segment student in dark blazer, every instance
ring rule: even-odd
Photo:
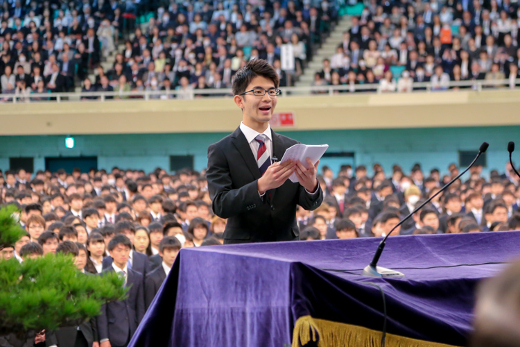
[[[108,249],[113,261],[111,267],[103,271],[103,273],[115,271],[125,278],[125,287],[129,288],[126,299],[120,301],[112,302],[102,305],[101,310],[101,314],[97,317],[97,321],[99,334],[100,347],[126,347],[134,334],[145,313],[143,278],[142,274],[129,268],[127,264],[131,250],[132,244],[127,236],[119,234],[112,238],[108,245]]]
[[[132,249],[129,255],[129,260],[131,269],[139,273],[145,278],[149,271],[149,267],[150,265],[147,256]],[[115,234],[122,234],[127,236],[131,241],[132,246],[135,233],[135,227],[133,223],[129,221],[120,221],[115,224]],[[109,269],[113,262],[113,258],[110,256],[108,256],[103,259],[103,270]]]
[[[162,258],[162,262],[160,266],[153,271],[149,273],[145,279],[145,307],[148,309],[164,281],[168,275],[179,252],[181,248],[181,243],[175,236],[166,236],[161,241],[159,247],[159,253]]]
[[[273,158],[281,159],[286,149],[299,142],[271,131],[269,123],[277,102],[279,78],[272,66],[262,59],[254,59],[237,72],[233,80],[233,91],[235,104],[242,110],[243,120],[240,126],[230,135],[209,147],[207,179],[213,210],[219,217],[228,219],[224,235],[224,244],[237,243],[299,240],[299,230],[296,218],[296,210],[297,204],[307,210],[315,210],[323,201],[323,194],[316,177],[318,162],[313,166],[309,159],[305,165],[299,162],[287,161],[282,164],[273,162]],[[293,183],[288,179],[294,172],[300,183]]]

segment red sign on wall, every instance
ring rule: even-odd
[[[295,116],[293,112],[285,112],[281,113],[273,113],[270,123],[271,127],[294,127],[295,125]]]

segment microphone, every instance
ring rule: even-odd
[[[474,159],[466,169],[454,178],[437,192],[404,218],[395,226],[391,230],[380,243],[370,264],[365,267],[362,274],[363,276],[383,278],[392,277],[404,277],[403,273],[393,270],[377,266],[377,264],[386,244],[386,240],[396,228],[400,226],[413,215],[450,186],[471,168],[476,162],[482,153],[486,152],[489,145],[487,142],[483,142],[479,149],[478,153]]]
[[[520,175],[519,173],[515,167],[512,160],[512,154],[515,148],[515,143],[512,141],[511,140],[508,144],[509,160],[511,166],[513,170],[520,179]]]

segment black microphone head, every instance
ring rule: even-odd
[[[486,152],[487,148],[488,150],[489,144],[487,142],[483,142],[480,147],[479,151],[482,153]]]
[[[508,144],[508,152],[511,153],[514,151],[515,147],[515,143],[512,141],[511,140]]]

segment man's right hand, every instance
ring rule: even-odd
[[[108,341],[104,341],[100,343],[100,347],[111,347],[110,341],[106,340]]]
[[[296,163],[290,160],[283,163],[276,162],[269,166],[261,178],[257,182],[259,194],[263,195],[266,191],[280,187],[294,172],[296,167]]]

